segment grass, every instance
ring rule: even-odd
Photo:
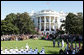
[[[27,42],[29,46],[29,47],[33,49],[35,49],[37,47],[39,51],[40,52],[43,46],[44,50],[45,48],[45,53],[48,54],[58,54],[60,49],[61,48],[56,47],[59,46],[57,44],[57,40],[54,48],[53,46],[53,42],[51,41],[43,40],[39,40],[27,39],[29,40],[17,41],[1,41],[1,46],[4,50],[6,48],[10,49],[11,47],[15,48],[18,47],[18,49],[21,49],[21,47],[25,48]],[[64,47],[66,47],[66,43],[65,42]],[[62,48],[63,50],[65,49],[63,48]],[[77,44],[78,46],[78,43]]]

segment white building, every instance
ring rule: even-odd
[[[61,21],[65,20],[65,18],[67,14],[67,13],[62,12],[64,11],[58,12],[50,10],[41,10],[41,11],[34,13],[34,11],[31,12],[30,15],[32,19],[34,22],[35,27],[40,31],[41,31],[41,33],[45,34],[43,33],[47,34],[48,33],[49,34],[56,33],[56,31],[58,28],[59,30],[62,23]]]

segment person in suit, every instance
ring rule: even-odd
[[[55,47],[55,38],[53,41],[53,47]]]

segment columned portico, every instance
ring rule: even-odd
[[[44,33],[55,33],[56,29],[55,31],[55,16],[39,16],[40,20],[39,18],[40,22],[40,26],[38,27],[40,27],[40,31],[41,31]],[[53,21],[51,21],[51,17],[53,17]],[[52,29],[51,26],[52,26],[54,31],[50,30]],[[51,23],[52,23],[52,24],[51,25]],[[42,30],[42,29],[43,29],[44,30]]]
[[[36,22],[35,25],[37,25],[39,30],[44,34],[46,33],[49,33],[49,34],[56,33],[56,29],[59,29],[58,27],[60,26],[59,24],[61,24],[61,22],[60,22],[60,16],[62,16],[62,13],[57,13],[58,12],[52,11],[52,10],[42,10],[42,11],[40,11],[39,13],[35,14],[35,16],[37,16],[38,17],[38,23],[37,23],[37,20]],[[36,20],[35,18],[34,20]],[[59,23],[59,24],[58,23]]]

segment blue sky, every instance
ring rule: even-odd
[[[54,10],[58,12],[62,11],[61,10],[65,12],[83,12],[83,1],[1,1],[1,20],[3,20],[6,16],[7,15],[10,13],[16,13],[20,12],[18,13],[28,12],[29,13],[33,10],[36,12],[42,10],[46,9],[44,10],[49,9]]]

